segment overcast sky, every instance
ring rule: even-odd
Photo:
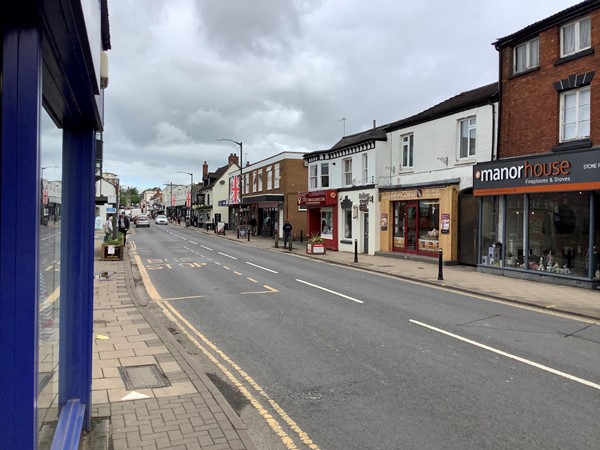
[[[352,134],[372,127],[373,119],[380,125],[407,117],[460,93],[498,80],[498,55],[492,44],[495,40],[578,3],[570,0],[421,0],[417,1],[367,0],[108,0],[112,48],[109,52],[109,85],[106,93],[104,170],[118,174],[122,185],[135,186],[142,190],[170,182],[188,184],[190,177],[177,171],[194,172],[194,181],[201,181],[202,163],[207,160],[210,172],[227,163],[228,153],[240,153],[237,144],[215,140],[222,137],[244,142],[244,161],[255,162],[283,151],[311,152],[332,147],[344,134]]]

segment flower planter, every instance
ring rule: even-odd
[[[306,250],[307,254],[324,254],[327,252],[323,243],[307,243],[307,245]]]
[[[124,252],[124,245],[122,244],[118,245],[104,244],[102,246],[102,259],[106,261],[115,261],[122,260]]]

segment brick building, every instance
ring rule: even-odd
[[[479,243],[481,270],[494,271],[506,275],[590,287],[600,284],[600,269],[597,246],[600,236],[600,144],[600,91],[595,71],[600,65],[600,56],[594,52],[600,48],[600,0],[582,2],[498,40],[494,44],[499,53],[500,83],[498,146],[498,160],[473,166],[474,194],[481,197],[481,221]]]
[[[250,225],[255,219],[256,223],[255,233],[259,236],[283,236],[282,227],[285,220],[289,220],[293,228],[293,234],[299,239],[300,233],[306,234],[306,212],[298,207],[298,193],[306,190],[307,184],[307,169],[304,162],[302,153],[292,152],[283,152],[255,163],[249,164],[242,168],[242,176],[241,217],[239,213],[239,194],[234,193],[238,185],[235,178],[239,176],[239,171],[233,173],[230,179],[230,227],[236,227],[240,220],[245,225]]]

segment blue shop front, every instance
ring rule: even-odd
[[[91,407],[94,250],[94,232],[96,149],[103,130],[104,89],[107,85],[107,51],[110,47],[107,0],[22,0],[18,2],[2,2],[0,9],[1,39],[0,100],[0,212],[0,343],[0,449],[32,449],[40,447],[40,432],[44,423],[55,422],[58,430],[51,436],[53,448],[76,448],[81,430],[89,428]]]

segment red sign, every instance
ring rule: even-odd
[[[176,206],[176,204],[175,195],[171,194],[171,206]]]
[[[237,175],[230,178],[230,189],[229,204],[240,204],[240,196],[241,190],[240,177],[241,176]]]
[[[191,208],[191,192],[188,192],[186,195],[186,204],[187,208]]]
[[[325,191],[320,191],[300,192],[298,195],[298,205],[300,206],[315,207],[331,205],[337,205],[337,190],[327,190]]]
[[[48,205],[49,201],[49,195],[48,190],[49,189],[45,188],[43,190],[43,203],[44,205]]]

